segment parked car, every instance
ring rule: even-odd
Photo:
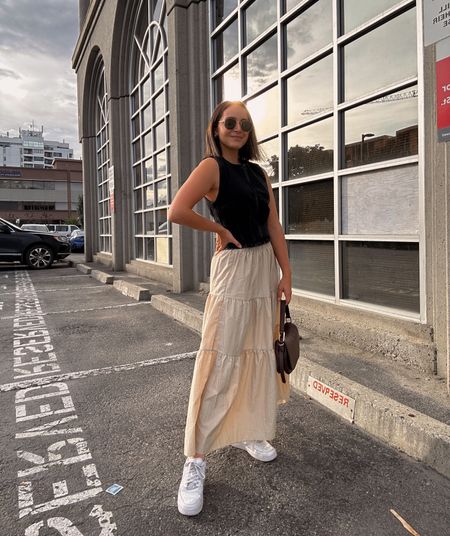
[[[78,229],[73,231],[69,239],[69,242],[71,249],[72,252],[79,251],[83,252],[84,250],[84,231]]]
[[[49,268],[54,261],[63,259],[70,254],[70,247],[66,238],[46,232],[24,230],[4,219],[0,217],[0,261],[7,262],[12,262],[17,261],[27,265],[33,269],[38,269]]]
[[[49,231],[47,225],[43,224],[23,224],[20,229],[26,230],[42,232],[48,233]]]
[[[56,235],[69,237],[74,230],[79,230],[79,227],[75,225],[71,224],[47,224],[47,226],[50,232]]]

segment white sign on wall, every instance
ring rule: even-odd
[[[424,46],[430,45],[450,36],[450,1],[446,0],[423,0],[424,41]]]

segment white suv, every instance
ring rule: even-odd
[[[43,224],[23,224],[21,227],[22,230],[36,231],[39,232],[49,232],[47,225]]]
[[[71,224],[47,224],[47,226],[50,232],[56,235],[68,237],[70,237],[71,233],[75,230],[79,230],[79,227],[75,225]]]

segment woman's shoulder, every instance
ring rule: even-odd
[[[197,165],[197,169],[201,171],[209,174],[213,173],[215,174],[219,172],[220,167],[220,163],[215,156],[207,156],[202,159]]]
[[[220,157],[210,155],[208,156],[203,157],[199,164],[200,166],[201,164],[208,165],[214,165],[214,161],[217,165]]]
[[[199,162],[198,166],[201,167],[210,172],[215,171],[215,172],[220,171],[222,170],[223,166],[222,158],[219,156],[209,155],[211,156],[206,156]]]

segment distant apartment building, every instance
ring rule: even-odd
[[[54,159],[53,169],[29,169],[17,166],[0,167],[0,217],[4,218],[13,223],[17,222],[21,224],[26,223],[61,223],[68,219],[76,219],[78,215],[77,208],[80,196],[83,192],[82,179],[82,160],[66,159]]]
[[[31,130],[19,129],[19,137],[10,137],[8,132],[6,136],[0,136],[0,167],[12,166],[29,168],[46,169],[52,168],[54,158],[73,159],[73,149],[70,148],[68,143],[57,141],[45,140],[43,136],[43,128],[37,130],[32,128]]]

